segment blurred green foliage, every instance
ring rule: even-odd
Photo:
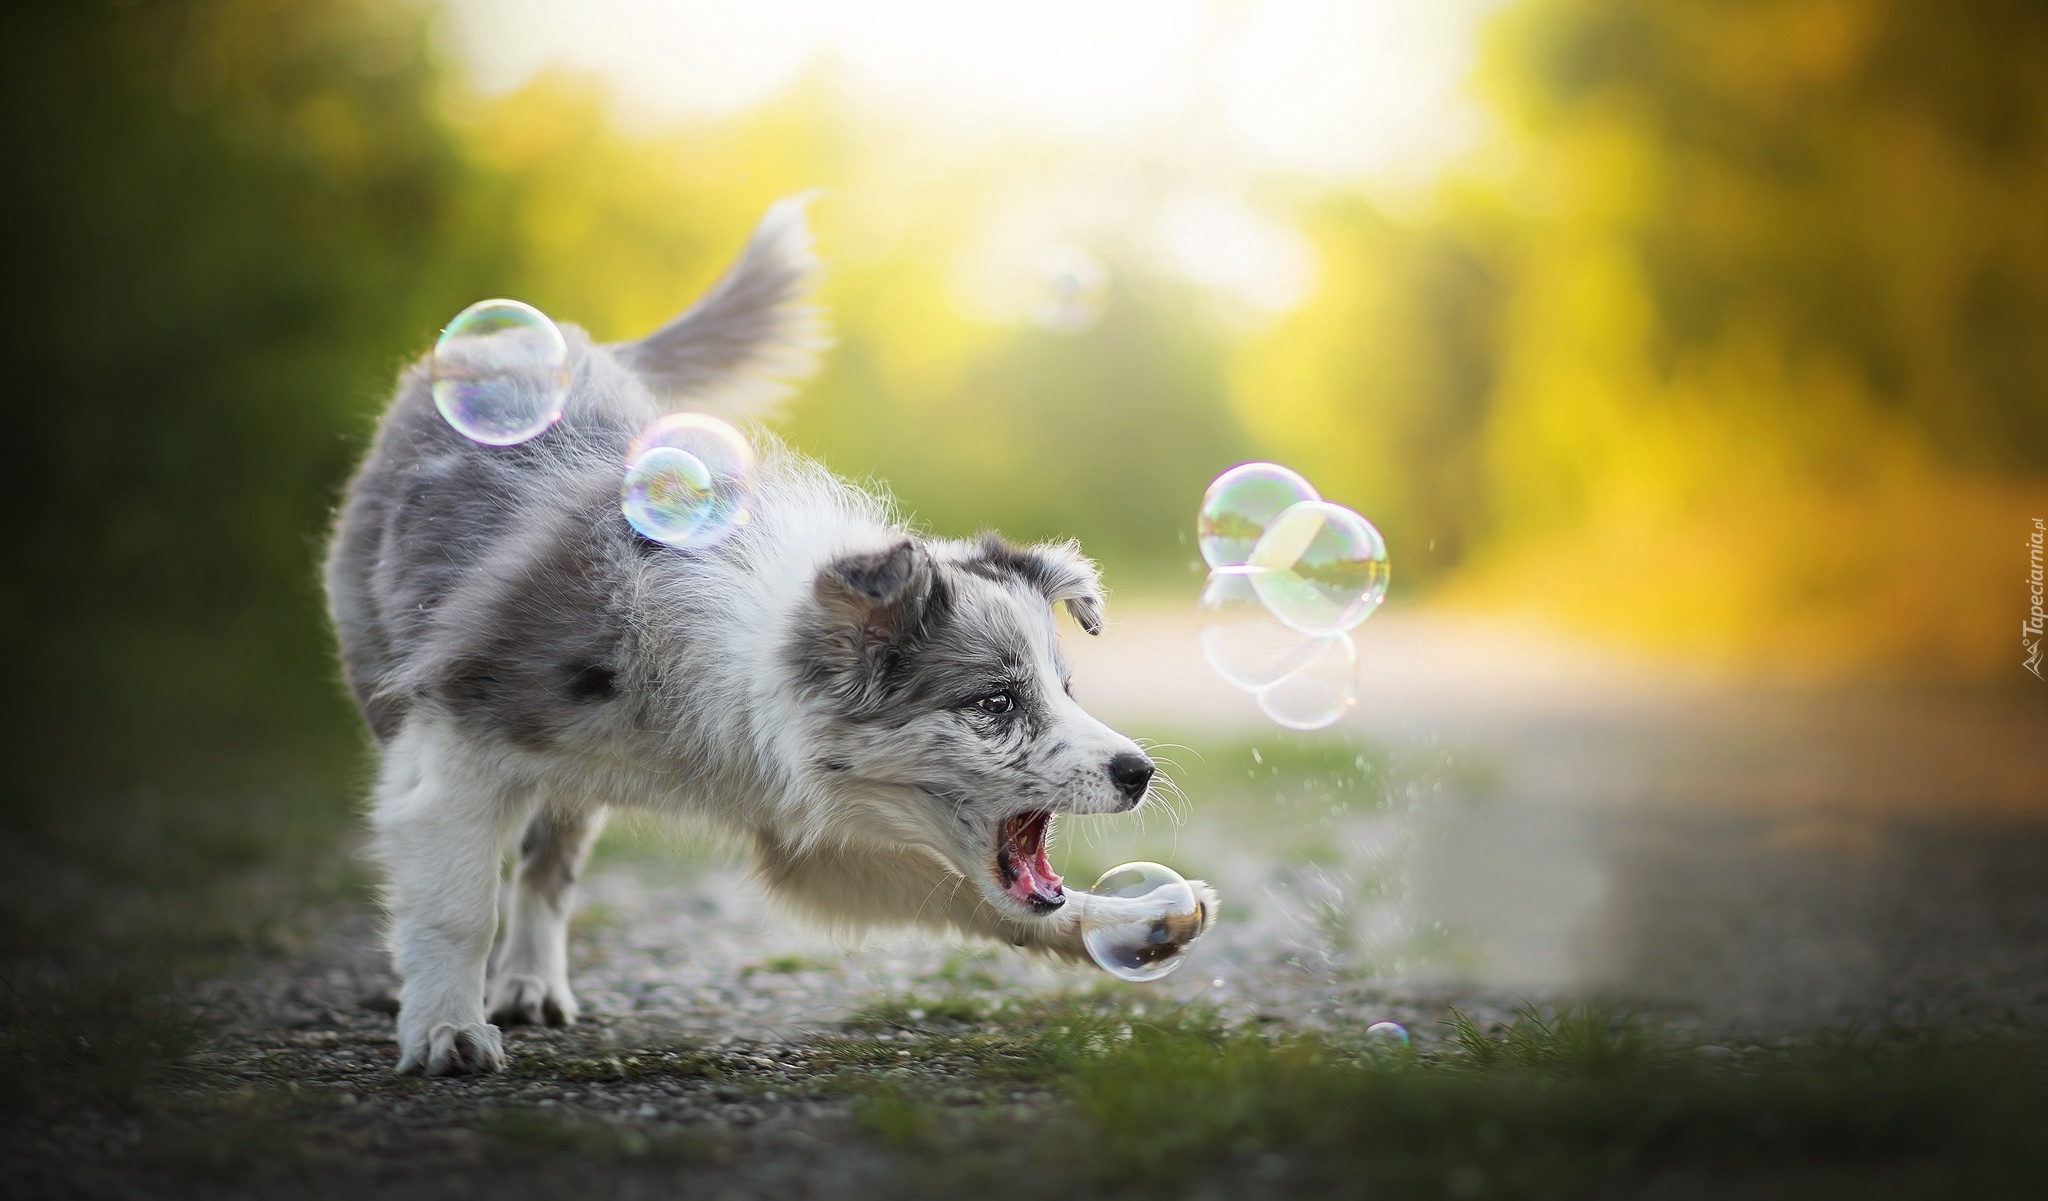
[[[2037,7],[1992,0],[1928,10],[1895,0],[1776,0],[1741,3],[1528,0],[1502,13],[1478,80],[1503,123],[1498,141],[1421,205],[1392,216],[1354,189],[1282,180],[1261,194],[1291,213],[1318,252],[1315,290],[1285,318],[1245,327],[1111,238],[1093,244],[1115,281],[1102,324],[1065,337],[963,302],[962,270],[1005,219],[1053,207],[1047,182],[1101,167],[1071,147],[1018,134],[970,144],[849,97],[827,67],[763,106],[719,122],[624,128],[595,84],[549,75],[504,98],[481,99],[429,52],[432,7],[399,0],[153,0],[119,5],[14,4],[1,17],[0,131],[12,170],[0,202],[15,237],[13,432],[2,451],[14,555],[0,591],[16,781],[152,774],[195,751],[260,747],[349,752],[358,738],[333,672],[314,571],[331,505],[398,368],[453,311],[484,295],[517,295],[606,339],[640,334],[688,302],[722,267],[768,200],[814,186],[839,350],[790,408],[788,436],[847,475],[880,480],[932,530],[1081,538],[1124,590],[1189,589],[1191,507],[1212,472],[1247,457],[1282,456],[1381,523],[1395,552],[1397,593],[1530,608],[1693,651],[1792,664],[1987,670],[2006,664],[2020,591],[2014,527],[2048,492],[2048,25]],[[1113,163],[1156,200],[1160,163]]]
[[[356,5],[26,4],[0,15],[0,144],[6,145],[11,184],[0,195],[15,248],[11,432],[0,454],[15,559],[0,596],[17,786],[42,763],[67,774],[134,768],[173,751],[342,728],[313,569],[335,486],[366,441],[368,414],[402,352],[417,346],[442,309],[478,288],[491,248],[450,250],[468,188],[465,166],[432,111],[433,74],[417,56],[418,22],[387,27]]]
[[[1799,672],[2011,673],[2028,525],[2048,504],[2048,176],[2048,13],[2002,0],[1933,7],[1892,0],[1529,0],[1499,14],[1477,82],[1502,125],[1494,142],[1416,214],[1396,223],[1345,197],[1312,211],[1325,275],[1317,295],[1242,353],[1233,371],[1240,411],[1253,432],[1406,537],[1392,540],[1412,566],[1425,537],[1457,572],[1447,596],[1476,607],[1517,609],[1689,654]]]

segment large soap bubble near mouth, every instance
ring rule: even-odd
[[[1187,950],[1200,935],[1206,914],[1191,885],[1173,869],[1154,862],[1136,861],[1110,868],[1089,891],[1094,896],[1108,900],[1107,915],[1086,925],[1082,935],[1083,946],[1096,965],[1111,975],[1131,983],[1158,980],[1178,969],[1185,960]]]
[[[567,341],[553,321],[534,307],[515,300],[493,299],[471,305],[450,322],[438,339],[430,359],[431,394],[438,411],[451,427],[468,439],[487,446],[512,446],[540,436],[562,416],[570,380]]]

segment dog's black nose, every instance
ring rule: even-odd
[[[1109,762],[1108,771],[1119,790],[1131,801],[1135,802],[1143,796],[1155,770],[1154,762],[1143,754],[1127,752],[1114,756]]]

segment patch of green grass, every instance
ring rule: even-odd
[[[841,1024],[848,1030],[870,1033],[885,1031],[918,1031],[963,1026],[979,1026],[988,1021],[995,1011],[993,1002],[986,998],[964,993],[952,993],[931,998],[895,997],[874,1003],[849,1016]]]
[[[1973,1173],[1987,1188],[2017,1182],[2043,1165],[2044,1056],[2038,1043],[1946,1043],[1917,1035],[1838,1041],[1725,1066],[1593,1011],[1547,1017],[1529,1013],[1492,1038],[1463,1023],[1443,1056],[1364,1054],[1329,1040],[1202,1036],[1145,1025],[1112,1054],[1077,1064],[1066,1082],[1076,1121],[1060,1157],[1093,1183],[1154,1189],[1260,1160],[1265,1176],[1320,1189],[1512,1196],[1562,1195],[1675,1173],[1731,1177],[1821,1173],[1845,1181],[1936,1164]]]
[[[791,954],[772,957],[759,965],[750,965],[742,969],[744,974],[759,972],[788,975],[812,972],[828,972],[834,970],[837,965],[829,961]]]
[[[1098,992],[1032,999],[1019,1004],[958,993],[930,998],[891,998],[854,1014],[844,1024],[853,1032],[895,1035],[893,1042],[872,1038],[823,1039],[810,1044],[816,1063],[831,1062],[839,1071],[835,1082],[843,1089],[865,1092],[915,1086],[921,1070],[947,1082],[946,1088],[958,1092],[963,1082],[993,1094],[1021,1086],[1041,1087],[1064,1078],[1078,1063],[1102,1056],[1132,1037],[1134,1023],[1163,1022],[1178,1030],[1217,1030],[1213,1012],[1191,1007],[1167,1007],[1148,1019],[1130,1008],[1111,989]]]
[[[1794,1196],[1920,1196],[1943,1180],[1966,1187],[1952,1195],[2021,1196],[2048,1168],[2048,1044],[2030,1036],[1950,1038],[1903,1032],[1831,1035],[1776,1049],[1709,1055],[1601,1009],[1523,1010],[1510,1025],[1489,1032],[1456,1015],[1439,1043],[1391,1049],[1341,1035],[1273,1037],[1221,1025],[1206,1011],[1172,1008],[1145,1014],[1102,995],[1006,1007],[950,1002],[952,1030],[910,1043],[912,1059],[966,1073],[990,1103],[1023,1086],[1060,1099],[1030,1138],[1011,1121],[947,1122],[936,1092],[906,1072],[866,1076],[856,1114],[861,1127],[891,1146],[915,1150],[925,1186],[939,1193],[983,1186],[992,1162],[1015,1171],[1019,1153],[1054,1191],[1168,1198],[1197,1189],[1260,1197],[1284,1188],[1314,1195],[1544,1197],[1632,1191],[1663,1180]],[[882,1028],[940,1003],[896,1001],[861,1016],[864,1029]],[[878,1044],[877,1063],[898,1062],[906,1043]]]
[[[872,1088],[856,1099],[850,1113],[851,1119],[857,1128],[898,1150],[910,1150],[934,1146],[940,1141],[942,1122],[938,1106],[914,1090],[892,1085]]]

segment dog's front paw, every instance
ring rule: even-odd
[[[549,982],[536,974],[509,974],[492,984],[488,1006],[490,1021],[500,1027],[526,1024],[562,1027],[574,1024],[579,1014],[578,1004],[565,982]]]
[[[401,1074],[439,1076],[501,1071],[507,1066],[500,1033],[495,1026],[479,1023],[443,1022],[432,1026],[422,1035],[405,1040],[398,1069]]]
[[[1220,898],[1215,889],[1202,880],[1189,880],[1188,884],[1194,892],[1197,902],[1200,921],[1199,928],[1190,935],[1190,940],[1208,932],[1215,924],[1220,906]]]
[[[1074,928],[1076,943],[1104,970],[1127,979],[1156,979],[1155,966],[1180,958],[1194,942],[1214,926],[1220,906],[1219,894],[1203,880],[1188,880],[1187,887],[1193,893],[1194,907],[1188,908],[1188,894],[1175,886],[1163,885],[1144,895],[1132,897],[1091,894],[1070,894],[1070,901],[1081,900]],[[1148,973],[1136,976],[1124,975],[1125,971]]]

